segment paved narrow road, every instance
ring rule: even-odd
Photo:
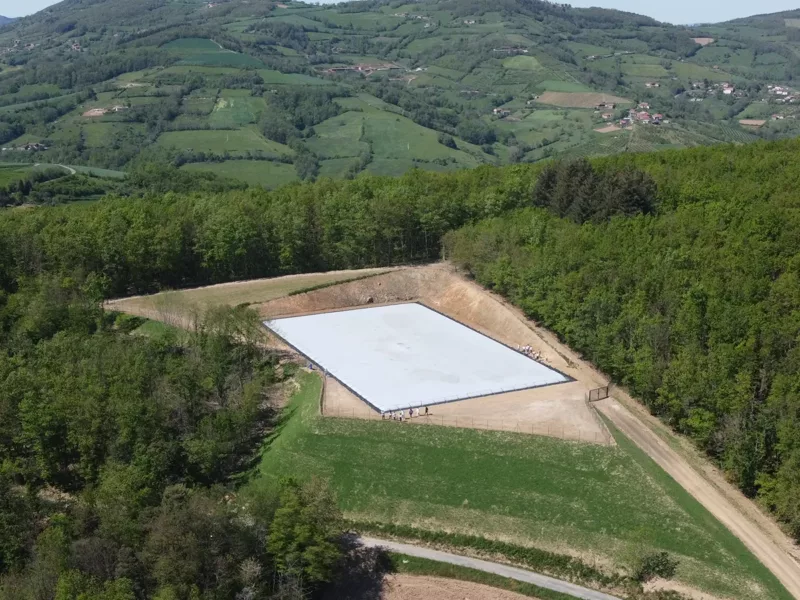
[[[754,522],[739,511],[724,495],[697,472],[676,452],[665,443],[633,414],[614,399],[610,398],[595,403],[598,409],[613,422],[616,427],[646,453],[679,484],[685,489],[747,546],[750,551],[777,577],[792,596],[800,600],[800,565],[786,550],[775,543],[759,524]]]
[[[505,565],[402,543],[367,537],[361,537],[361,543],[367,547],[379,547],[394,552],[470,568],[517,580],[585,600],[620,600],[620,598],[597,591],[533,572]]]

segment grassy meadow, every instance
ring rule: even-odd
[[[577,556],[589,564],[616,572],[629,568],[644,552],[665,550],[680,558],[678,580],[709,592],[733,598],[789,598],[771,574],[726,529],[629,441],[617,434],[617,448],[593,446],[528,435],[318,417],[318,404],[321,382],[315,374],[298,374],[299,389],[286,410],[285,420],[264,448],[260,471],[244,488],[245,495],[271,491],[282,476],[320,476],[330,479],[346,517],[356,522],[393,524],[425,530],[475,535],[523,546],[532,545],[545,550]]]
[[[190,171],[208,171],[218,175],[243,181],[251,185],[260,186],[272,189],[298,180],[295,167],[291,164],[270,161],[242,160],[229,160],[221,162],[211,162],[191,163],[184,165],[182,169]]]

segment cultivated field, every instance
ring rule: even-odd
[[[593,108],[602,102],[621,104],[630,104],[632,100],[602,93],[585,93],[563,92],[552,92],[548,91],[538,97],[537,103],[553,105],[562,107],[581,108]]]

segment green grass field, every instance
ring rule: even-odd
[[[322,122],[314,127],[315,136],[307,141],[308,147],[322,158],[337,158],[354,157],[369,149],[369,145],[361,140],[364,118],[363,114],[358,112],[347,112]]]
[[[0,163],[0,186],[5,186],[9,183],[20,179],[25,176],[25,174],[31,170],[31,165],[15,163],[8,163],[4,164]]]
[[[226,49],[210,39],[196,38],[182,38],[163,45],[162,48],[181,58],[180,63],[184,65],[213,66],[225,66],[245,68],[250,67],[264,67],[263,62],[253,57]]]
[[[190,150],[219,153],[228,152],[234,155],[240,154],[248,150],[259,150],[276,154],[292,154],[291,149],[284,145],[264,138],[253,127],[234,130],[205,130],[164,132],[158,139],[158,144],[164,147],[174,147],[180,150]]]
[[[542,68],[540,63],[535,57],[526,55],[516,55],[518,56],[509,57],[503,60],[503,66],[507,69],[511,69],[529,71],[535,71]]]
[[[628,568],[644,551],[665,550],[680,558],[679,581],[731,598],[790,598],[766,569],[718,521],[627,439],[615,433],[619,446],[608,448],[528,435],[397,423],[324,418],[317,415],[321,381],[315,374],[300,373],[300,389],[288,405],[283,423],[265,445],[258,475],[243,488],[243,494],[272,493],[282,475],[329,477],[346,517],[357,522],[381,522],[427,530],[476,535],[580,557],[586,562],[613,570]]]
[[[225,93],[219,99],[214,106],[209,118],[209,122],[212,127],[238,127],[244,125],[256,123],[262,113],[266,108],[266,103],[262,97],[236,95]]]
[[[298,180],[294,165],[268,161],[238,160],[228,160],[230,161],[218,162],[190,163],[183,166],[183,170],[198,171],[209,171],[223,177],[227,177],[243,181],[249,184],[261,186],[272,189]]]

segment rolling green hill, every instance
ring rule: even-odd
[[[103,0],[96,2],[63,2],[41,13],[18,20],[0,31],[0,142],[5,147],[2,160],[78,164],[119,170],[144,159],[243,176],[245,181],[270,187],[316,176],[350,177],[362,171],[394,175],[415,167],[440,171],[490,164],[533,162],[556,155],[587,156],[794,136],[800,131],[792,82],[800,73],[800,10],[690,28],[667,25],[642,16],[604,9],[580,9],[533,0],[475,0],[365,1],[326,6],[297,2],[187,1],[154,5],[146,0]],[[658,125],[638,121],[621,127],[620,119],[641,104],[648,113],[664,115]],[[47,149],[19,150],[36,141]]]

